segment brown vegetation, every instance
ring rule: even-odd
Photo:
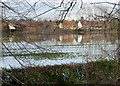
[[[62,30],[67,28],[67,30],[70,29],[68,30],[76,29],[77,27],[77,21],[71,20],[72,21],[68,20],[64,20],[63,23],[64,26],[63,29],[60,29],[59,26],[59,21],[55,20],[54,21],[50,20],[50,21],[45,20],[43,21],[27,20],[22,20],[23,19],[19,20],[13,20],[15,21],[11,20],[10,22],[14,25],[15,25],[18,31],[22,31],[24,33],[29,33],[30,35],[30,33],[34,34],[32,33],[39,34],[37,33],[41,34],[45,34],[56,33],[56,32],[61,33],[66,31]],[[92,30],[97,29],[101,30],[116,29],[118,28],[118,23],[119,21],[114,19],[114,20],[109,21],[97,20],[91,21],[85,20],[81,20],[82,26],[83,24],[83,29],[89,30],[90,29],[94,29]],[[3,29],[2,27],[3,32],[8,32],[9,28],[8,30],[8,23],[4,23],[3,21]]]

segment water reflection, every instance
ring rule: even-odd
[[[49,65],[62,64],[79,63],[83,63],[91,61],[106,60],[113,60],[116,58],[116,54],[119,43],[117,35],[113,37],[111,37],[111,34],[93,33],[89,33],[91,34],[82,34],[84,35],[76,34],[71,34],[53,35],[37,35],[31,34],[33,35],[27,34],[25,34],[21,36],[20,34],[13,34],[8,36],[4,36],[3,39],[3,56],[4,54],[3,60],[1,60],[4,64],[3,68],[4,67],[9,67],[9,65],[17,67],[21,66],[20,65],[19,63],[15,61],[14,57],[12,57],[13,55],[20,60],[21,63],[25,65],[37,65],[42,66]],[[40,53],[45,53],[44,55]],[[58,56],[58,53],[62,53],[60,54]]]
[[[38,42],[49,41],[53,41],[60,42],[62,44],[71,44],[83,42],[84,43],[92,41],[107,41],[105,42],[110,41],[112,43],[113,41],[113,43],[118,40],[119,40],[118,38],[119,36],[115,33],[91,33],[81,34],[83,35],[79,34],[63,34],[59,35],[61,34],[47,35],[43,35],[45,34],[41,35],[31,34],[18,33],[12,34],[12,33],[10,34],[3,34],[3,42],[19,42],[24,41],[29,43],[30,42]]]
[[[84,36],[80,35],[72,34],[67,35],[69,34],[67,34],[59,36],[60,42],[63,44],[73,44],[80,43],[82,41],[82,37]]]

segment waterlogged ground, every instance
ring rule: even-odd
[[[10,68],[10,66],[17,67],[21,67],[21,66],[17,60],[19,60],[22,64],[26,66],[31,65],[37,66],[56,65],[64,64],[77,63],[84,63],[92,61],[106,60],[114,60],[116,57],[117,50],[119,42],[119,41],[116,36],[114,38],[110,37],[110,34],[105,35],[101,33],[101,34],[96,33],[92,34],[86,34],[82,35],[76,34],[72,34],[54,35],[34,35],[16,36],[15,34],[11,34],[5,37],[3,37],[3,44],[2,42],[3,48],[3,57],[0,63],[3,63],[2,67],[5,67]]]
[[[88,84],[115,84],[119,86],[120,76],[119,70],[120,71],[119,53],[120,47],[120,43],[118,34],[114,33],[100,33],[78,34],[68,34],[54,35],[37,35],[31,34],[33,35],[27,34],[23,35],[12,33],[11,34],[4,36],[3,37],[2,50],[3,56],[0,60],[0,65],[2,69],[3,67],[3,81],[13,85],[15,83],[14,85],[27,86],[33,85],[48,84],[68,84],[66,85],[81,84],[83,85]],[[7,84],[3,83],[3,86]]]

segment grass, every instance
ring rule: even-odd
[[[21,57],[25,58],[24,57],[36,59],[47,59],[45,58],[50,59],[64,58],[82,58],[80,59],[85,58],[96,58],[100,59],[101,55],[97,54],[96,55],[92,55],[85,53],[87,54],[75,53],[34,53],[30,54],[14,54],[4,55],[4,57],[9,56]]]
[[[8,56],[23,56],[27,57],[25,56],[38,57],[47,57],[51,58],[56,57],[62,57],[69,54],[70,53],[29,53],[31,54],[27,53],[29,54],[13,54]],[[4,56],[6,56],[5,54]]]

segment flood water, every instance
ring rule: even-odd
[[[11,67],[22,67],[21,63],[22,64],[25,66],[40,66],[55,65],[79,63],[85,63],[93,61],[113,60],[116,59],[117,55],[117,52],[119,44],[118,34],[116,33],[95,33],[77,34],[63,34],[59,35],[55,34],[51,35],[42,34],[38,35],[32,34],[23,34],[25,35],[18,33],[18,35],[15,31],[15,33],[11,33],[6,35],[4,33],[3,35],[2,48],[2,52],[3,56],[0,60],[0,67],[10,68]]]

